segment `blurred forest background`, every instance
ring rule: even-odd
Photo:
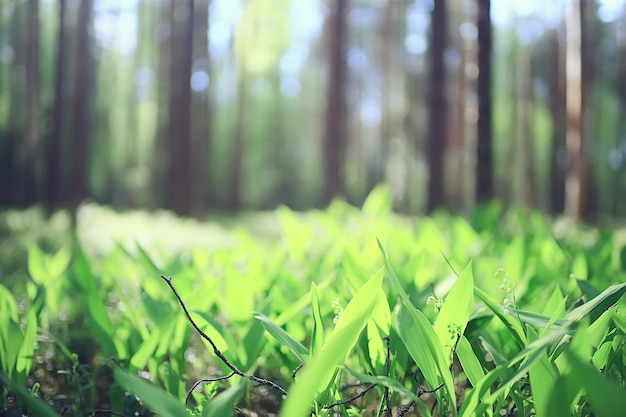
[[[429,212],[440,207],[464,213],[480,202],[497,199],[510,206],[522,206],[580,217],[626,215],[626,1],[614,0],[446,0],[5,0],[0,3],[0,206],[7,207],[43,206],[50,212],[60,208],[75,208],[85,199],[117,208],[167,208],[181,215],[203,216],[214,211],[271,209],[282,203],[296,209],[322,207],[337,195],[359,205],[376,184],[386,183],[393,193],[396,210],[409,213]]]

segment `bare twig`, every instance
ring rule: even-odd
[[[360,398],[364,396],[378,384],[372,383],[362,392],[346,400],[334,403],[331,404],[324,407],[324,409],[330,409],[336,406],[343,405],[348,405]]]
[[[413,399],[411,402],[404,407],[399,410],[398,414],[396,414],[396,417],[402,417],[407,413],[408,413],[415,403],[415,402]]]
[[[195,382],[192,386],[188,391],[185,400],[185,405],[187,405],[192,394],[196,387],[204,383],[210,383],[228,379],[235,375],[236,374],[232,371],[229,375],[220,377],[212,378],[203,378]]]
[[[213,341],[196,323],[191,316],[183,300],[172,283],[172,278],[169,278],[163,275],[160,275],[162,279],[166,282],[178,300],[188,320],[192,325],[198,334],[212,346],[214,353],[233,373],[228,378],[232,377],[234,375],[249,379],[254,382],[264,385],[266,385],[278,391],[283,395],[288,394],[282,387],[270,380],[246,373],[240,370],[229,361],[218,348]]]
[[[293,370],[292,375],[292,380],[296,381],[295,380],[295,378],[297,374],[303,367],[304,366],[303,363],[301,363]]]

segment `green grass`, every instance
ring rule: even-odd
[[[327,210],[298,213],[285,209],[199,223],[165,214],[118,213],[96,206],[84,206],[79,217],[78,246],[72,247],[65,231],[40,219],[36,234],[14,219],[34,214],[13,212],[0,219],[8,236],[15,234],[14,252],[24,254],[9,263],[10,278],[0,283],[0,410],[40,416],[118,414],[114,415],[208,416],[245,415],[315,416],[459,415],[614,416],[626,408],[625,369],[626,311],[624,305],[626,255],[624,234],[513,211],[505,212],[496,204],[477,211],[468,219],[441,212],[427,218],[410,218],[391,214],[391,198],[385,189],[376,189],[359,210],[337,200]],[[9,245],[0,246],[0,258],[8,260]],[[161,276],[171,277],[173,290]]]

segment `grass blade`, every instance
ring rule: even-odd
[[[283,345],[290,349],[292,353],[296,356],[301,363],[305,363],[309,352],[301,343],[296,340],[283,329],[277,325],[270,319],[266,316],[260,313],[254,313],[253,317],[258,320],[268,333]]]
[[[619,284],[616,284],[609,287],[593,299],[579,307],[576,308],[566,315],[566,319],[577,321],[581,320],[584,316],[589,316],[592,322],[596,320],[601,314],[618,301],[626,291],[626,283]]]
[[[584,387],[586,393],[586,397],[595,413],[599,417],[610,417],[622,415],[626,409],[626,390],[600,373],[591,365],[584,362],[575,354],[569,350],[566,354],[570,364],[572,371],[569,377],[575,379],[577,385]]]
[[[221,417],[232,416],[235,410],[235,406],[239,402],[248,381],[244,380],[237,385],[231,387],[212,398],[203,411],[202,417]]]
[[[116,381],[125,388],[138,397],[153,411],[163,417],[179,417],[188,415],[186,408],[184,404],[167,392],[155,386],[146,380],[137,376],[131,375],[119,367],[115,367],[114,373]]]
[[[423,313],[411,305],[407,305],[401,301],[398,306],[396,317],[396,322],[398,333],[409,353],[418,366],[422,371],[431,388],[435,388],[441,383],[442,379],[451,403],[456,411],[456,399],[452,375],[448,367],[448,361],[438,338],[430,323]]]
[[[335,329],[326,340],[320,352],[311,360],[311,364],[306,368],[301,377],[290,390],[281,412],[280,417],[302,417],[310,413],[310,405],[316,394],[326,387],[331,380],[337,367],[345,361],[349,353],[357,342],[360,334],[367,322],[376,303],[381,287],[383,276],[382,268],[360,288],[348,304],[337,322]]]
[[[476,356],[471,345],[465,336],[461,336],[457,348],[456,353],[463,369],[469,380],[473,386],[476,386],[481,379],[485,377],[485,373],[480,362]]]
[[[29,390],[20,385],[15,383],[4,374],[5,373],[0,372],[0,381],[7,386],[8,386],[11,391],[17,398],[22,406],[26,408],[32,415],[40,417],[59,417],[59,415],[44,401],[33,396]]]
[[[472,268],[472,263],[470,262],[463,271],[452,287],[437,317],[435,327],[435,331],[440,341],[443,348],[444,358],[451,358],[451,353],[458,335],[463,335],[468,322],[472,305],[473,299],[474,284]]]

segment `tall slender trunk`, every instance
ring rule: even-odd
[[[194,0],[174,0],[171,14],[172,41],[170,83],[169,119],[168,141],[169,145],[168,166],[168,207],[172,208],[179,215],[188,216],[192,214],[192,172],[193,166],[191,132],[191,91],[190,82],[193,58],[193,18]]]
[[[568,164],[565,183],[565,213],[574,218],[582,218],[585,208],[585,180],[586,172],[583,143],[583,116],[584,112],[581,44],[582,46],[582,8],[585,0],[573,0],[567,19],[566,82],[566,99],[567,121],[566,145],[568,157]]]
[[[65,24],[67,5],[67,0],[60,0],[58,9],[59,27],[57,37],[57,48],[55,60],[54,91],[54,98],[52,108],[52,128],[46,149],[45,199],[49,212],[59,207],[61,203],[61,192],[63,161],[63,131],[66,99],[65,84],[66,37]]]
[[[620,147],[626,135],[626,118],[622,117],[619,122],[618,131],[619,133],[616,138],[615,151],[622,153],[617,155],[621,157],[621,161],[616,167],[613,185],[613,201],[612,214],[615,216],[623,216],[626,212],[626,200],[624,197],[626,190],[624,187],[626,183],[626,161],[624,161],[626,152],[620,151]],[[626,114],[626,8],[623,7],[619,22],[618,49],[618,90],[620,110],[620,114]]]
[[[19,183],[17,191],[17,205],[26,206],[36,203],[38,191],[38,180],[37,170],[39,166],[38,159],[38,148],[40,140],[39,136],[40,132],[39,124],[40,110],[40,74],[39,59],[40,49],[39,34],[40,30],[39,19],[39,0],[28,0],[27,25],[28,30],[26,52],[26,115],[24,141],[20,154],[20,168],[21,174],[18,178]]]
[[[566,100],[565,54],[559,38],[561,37],[563,27],[558,27],[551,36],[550,45],[550,54],[551,60],[549,81],[550,87],[550,110],[553,124],[551,141],[550,188],[550,200],[549,204],[550,210],[553,214],[562,213],[564,209],[565,193],[565,184],[566,156],[565,148],[566,116],[563,104]]]
[[[522,147],[520,154],[523,160],[521,172],[522,172],[522,188],[523,204],[530,209],[536,208],[538,201],[538,191],[535,164],[535,147],[534,145],[535,137],[533,129],[533,122],[534,100],[532,79],[532,59],[528,51],[525,48],[522,53],[518,56],[519,77],[520,119],[520,138]]]
[[[343,172],[347,139],[347,119],[345,82],[347,69],[346,60],[346,51],[347,35],[346,18],[348,6],[348,0],[338,0],[330,2],[330,12],[327,24],[328,36],[328,75],[326,100],[325,131],[323,142],[324,176],[323,204],[328,204],[336,195],[345,194],[345,177]]]
[[[90,148],[92,120],[92,100],[94,65],[91,49],[90,29],[92,18],[93,0],[83,0],[79,5],[76,38],[75,71],[75,78],[73,104],[72,157],[72,191],[71,204],[74,215],[80,202],[88,196],[88,164],[90,157]]]
[[[381,78],[380,85],[382,98],[381,109],[380,134],[380,153],[376,158],[372,175],[369,176],[368,189],[373,187],[377,183],[385,180],[386,174],[385,170],[386,164],[390,151],[390,144],[392,132],[392,115],[390,107],[392,88],[393,38],[393,0],[386,0],[383,5],[382,20],[380,28],[379,49]]]
[[[242,66],[237,77],[237,103],[236,101],[237,115],[234,134],[231,161],[231,183],[229,188],[228,201],[228,208],[234,211],[240,210],[242,206],[241,199],[241,189],[243,173],[243,161],[245,142],[247,115],[246,109],[247,101],[248,75],[244,66]]]
[[[479,71],[477,83],[478,99],[478,116],[477,127],[478,131],[477,148],[476,197],[478,202],[486,202],[494,197],[493,184],[492,117],[491,82],[492,39],[490,13],[490,0],[478,0],[478,65]]]
[[[168,205],[167,176],[168,166],[169,130],[170,76],[172,69],[172,60],[170,56],[172,52],[172,42],[171,19],[173,4],[169,1],[160,1],[159,6],[157,32],[158,53],[157,88],[157,102],[158,112],[155,145],[155,154],[153,159],[151,171],[152,175],[151,182],[152,193],[151,204],[152,208],[163,207]]]
[[[447,139],[447,104],[445,87],[446,83],[444,59],[444,54],[446,46],[447,19],[446,4],[445,0],[435,1],[431,16],[430,61],[430,76],[428,99],[429,104],[428,149],[429,178],[428,185],[427,210],[430,213],[444,204],[444,157]]]
[[[194,189],[193,204],[196,213],[201,216],[210,202],[209,193],[209,186],[210,182],[208,177],[209,169],[211,137],[211,96],[210,92],[212,85],[208,39],[209,11],[210,0],[196,0],[194,6],[193,24],[194,30],[192,74],[206,74],[210,81],[205,90],[194,91],[192,97],[192,145]]]

